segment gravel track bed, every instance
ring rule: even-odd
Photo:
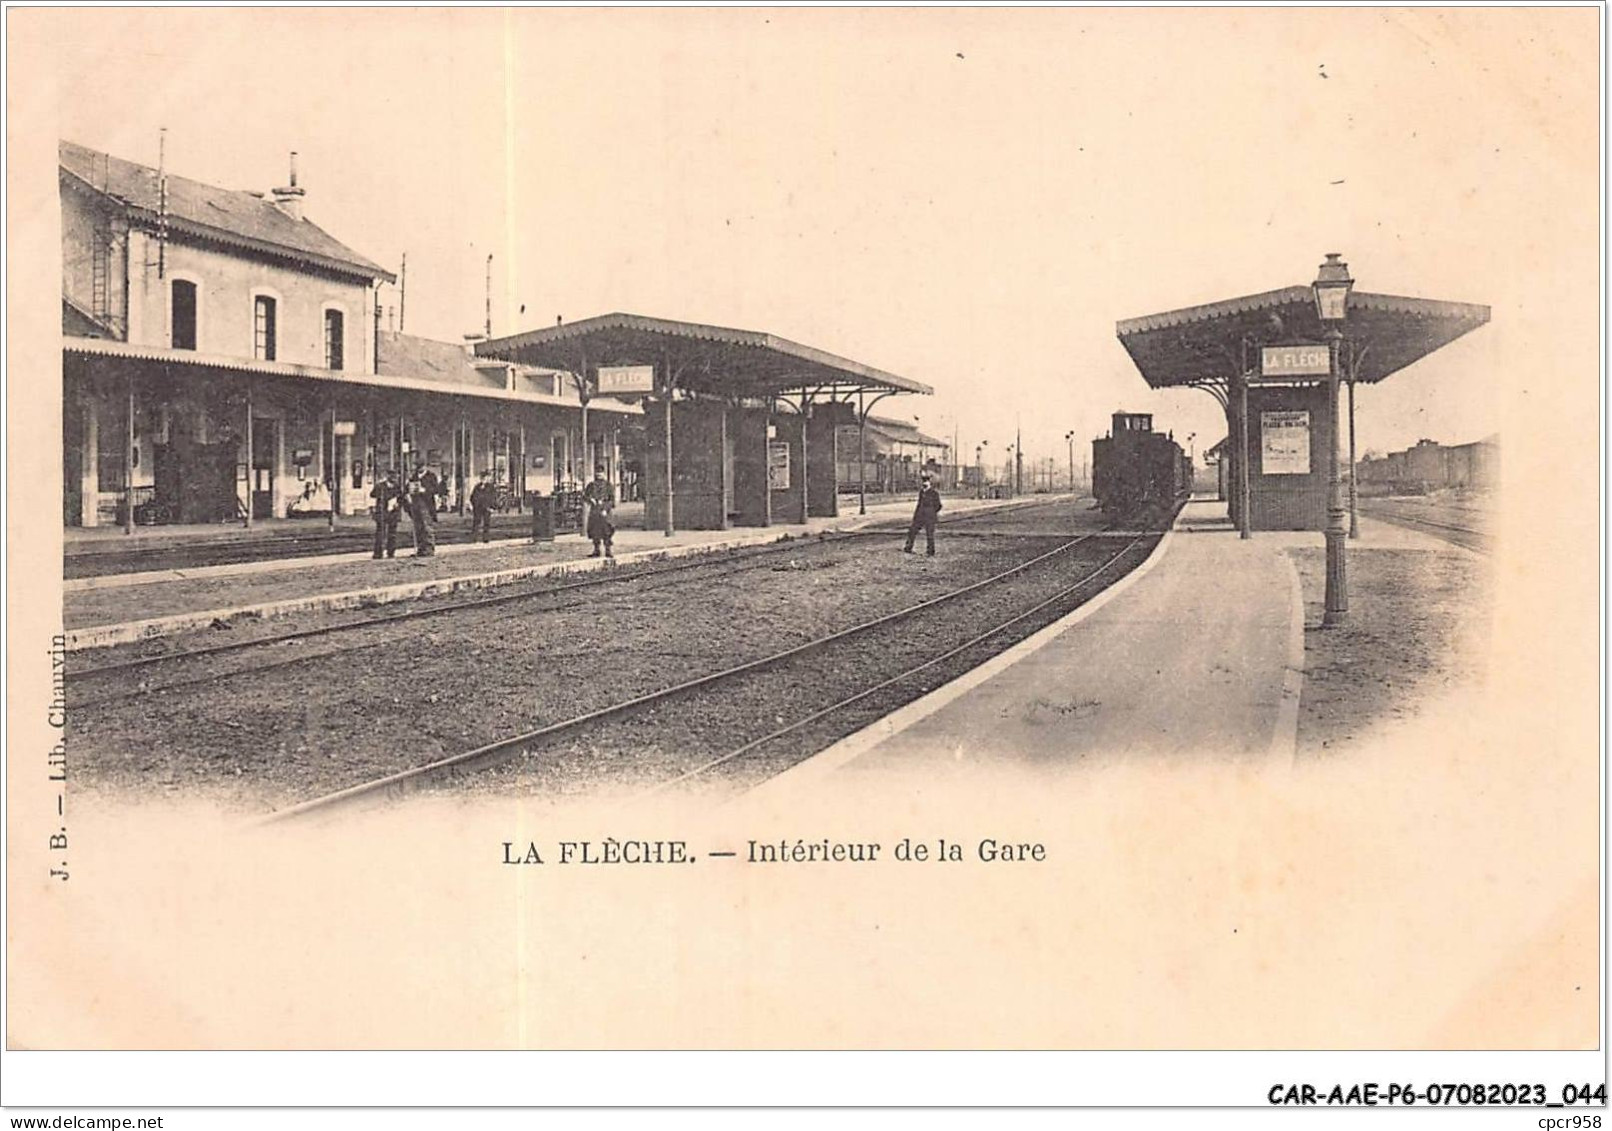
[[[267,619],[242,618],[226,626],[72,652],[68,671],[85,664],[105,664],[150,656],[177,656],[212,644],[270,640],[292,633],[338,625],[382,623],[393,615],[425,609],[452,609],[477,601],[473,594],[449,594],[378,607],[368,614],[352,611],[306,612]],[[668,561],[628,562],[604,574],[565,570],[484,591],[483,599],[517,598],[555,593],[578,582],[608,586],[665,573],[679,579],[716,566],[716,562],[744,562],[777,554],[800,553],[801,548],[839,540],[876,542],[880,537],[905,535],[904,520],[882,520],[854,532],[818,533],[793,540],[735,549],[720,549]],[[1046,532],[1050,510],[1062,507],[1053,525],[1080,533],[1099,528],[1089,517],[1072,516],[1068,499],[1059,503],[1029,504],[1006,514],[962,512],[946,519],[941,536],[1031,535]],[[425,559],[438,569],[447,559]]]
[[[171,680],[189,680],[201,675],[227,677],[281,662],[286,652],[305,653],[305,658],[367,648],[421,630],[421,625],[436,618],[496,608],[528,615],[595,598],[595,591],[624,585],[637,594],[682,585],[707,583],[710,579],[769,566],[770,559],[782,554],[803,555],[834,542],[853,542],[890,536],[881,532],[724,551],[666,562],[629,563],[601,572],[555,574],[470,595],[445,595],[378,607],[366,614],[351,611],[315,612],[270,620],[244,620],[237,629],[161,637],[103,649],[73,653],[68,665],[70,678],[86,666],[159,658],[164,662],[145,666],[146,675],[126,679],[127,684],[139,678],[144,690],[162,689]],[[204,653],[201,648],[261,644],[263,648]],[[115,673],[83,673],[89,683],[121,678]],[[284,637],[325,629],[336,630],[326,637]]]
[[[1485,680],[1495,578],[1488,559],[1440,550],[1379,550],[1351,553],[1349,560],[1350,611],[1343,627],[1319,630],[1324,608],[1325,560],[1322,549],[1309,548],[1288,550],[1299,571],[1305,604],[1305,673],[1299,713],[1298,748],[1300,758],[1323,758],[1341,754],[1381,733],[1381,728],[1415,717],[1429,697],[1480,684]]]
[[[1479,529],[1408,513],[1390,512],[1362,507],[1361,513],[1378,521],[1412,530],[1478,553],[1488,553],[1492,551],[1493,541],[1491,537]]]
[[[431,782],[426,788],[464,793],[561,795],[639,791],[670,782],[776,730],[809,717],[966,643],[1100,569],[1130,540],[1097,538],[1001,583],[767,669],[587,728],[586,732],[558,738],[508,764]],[[695,788],[746,789],[796,764],[825,747],[959,675],[1072,611],[1143,561],[1158,539],[1152,536],[1128,552],[1091,584],[950,658],[701,775]]]
[[[571,607],[522,615],[519,602],[382,628],[388,646],[326,656],[251,678],[156,692],[69,714],[68,732],[76,782],[85,789],[204,797],[233,808],[281,807],[598,708],[850,626],[1001,571],[1048,549],[1047,534],[1016,538],[956,540],[936,559],[900,554],[898,541],[802,543],[798,554],[780,554],[765,568],[748,569],[663,593],[611,587],[582,591]]]

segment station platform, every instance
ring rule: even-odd
[[[82,555],[138,553],[192,546],[282,542],[331,536],[333,530],[327,514],[307,517],[258,519],[249,529],[238,522],[226,523],[136,525],[127,533],[120,524],[91,527],[64,526],[64,555],[69,558]],[[334,535],[369,536],[374,524],[368,513],[338,516],[334,524]],[[530,529],[530,514],[512,511],[493,515],[491,527],[507,536]],[[641,516],[642,504],[624,504],[617,510]],[[469,516],[450,512],[442,517],[469,523]]]
[[[63,616],[69,650],[108,646],[192,631],[238,620],[335,611],[508,584],[549,574],[610,567],[610,560],[591,558],[591,543],[579,535],[560,535],[553,542],[534,543],[524,536],[482,543],[439,543],[435,556],[414,557],[406,524],[399,532],[398,557],[376,561],[368,550],[300,557],[274,557],[226,564],[73,578],[64,582]],[[869,502],[867,515],[858,514],[854,500],[838,518],[815,518],[804,524],[721,530],[663,532],[630,528],[618,529],[614,546],[617,564],[711,552],[860,527],[905,518],[914,503],[910,497]],[[1004,501],[947,498],[948,513],[954,514],[1047,502],[1043,494]],[[460,516],[447,516],[443,522],[460,522]]]
[[[808,787],[861,789],[883,774],[933,789],[1008,770],[1057,775],[1123,759],[1223,759],[1254,764],[1292,762],[1304,657],[1304,611],[1298,576],[1282,542],[1261,537],[1241,541],[1219,501],[1190,501],[1147,562],[1074,613],[964,676],[897,711],[761,787],[767,790]]]

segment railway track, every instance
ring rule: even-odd
[[[1005,592],[1006,585],[1023,579],[1037,567],[1054,565],[1076,548],[1102,535],[1086,533],[983,579],[803,643],[483,745],[426,764],[384,776],[282,809],[264,819],[269,822],[296,820],[384,802],[472,774],[481,774],[572,742],[594,739],[611,725],[640,723],[659,730],[669,710],[683,709],[696,716],[706,716],[711,696],[726,694],[756,694],[755,680],[786,677],[809,660],[825,660],[842,645],[860,645],[893,628],[911,629],[927,615],[952,610],[966,598],[990,594],[1013,607],[993,612],[986,601],[987,626],[937,653],[931,650],[893,674],[838,698],[741,745],[672,774],[659,788],[705,778],[742,760],[749,771],[782,757],[779,746],[786,737],[805,737],[834,719],[843,726],[847,713],[858,706],[881,713],[891,708],[879,698],[903,691],[911,698],[913,678],[944,668],[949,662],[972,667],[971,655],[1014,628],[1030,622],[1078,596],[1089,597],[1103,579],[1115,580],[1116,566],[1155,536],[1132,537],[1071,583],[1060,577],[1052,595],[1037,594],[1028,607]],[[797,673],[788,685],[815,688],[828,677],[808,678]],[[796,761],[814,751],[792,755]]]
[[[810,756],[793,749],[776,749],[784,740],[810,738],[811,732],[832,720],[841,720],[840,731],[846,712],[859,707],[871,719],[881,717],[912,696],[896,696],[900,700],[886,705],[879,702],[926,673],[938,673],[1016,627],[1036,620],[1049,609],[1057,609],[1049,621],[1066,614],[1062,604],[1095,584],[1105,573],[1147,540],[1137,537],[1090,573],[1051,596],[963,641],[890,677],[719,755],[647,791],[655,794],[710,777],[717,771],[731,774],[734,764],[744,759],[748,764],[745,785],[756,785]],[[965,670],[975,665],[973,660],[955,665]],[[1044,626],[1035,622],[1032,631]],[[840,735],[831,733],[831,741]]]
[[[155,684],[143,682],[99,694],[80,694],[85,684],[162,667],[197,667],[219,657],[246,652],[269,651],[290,645],[453,614],[531,602],[521,613],[540,613],[565,610],[578,592],[610,586],[630,586],[636,595],[693,582],[705,583],[757,568],[771,558],[861,540],[897,536],[904,529],[898,524],[881,524],[861,530],[779,543],[707,557],[702,556],[654,565],[622,567],[560,584],[498,592],[422,606],[388,606],[383,610],[331,623],[293,628],[282,632],[122,658],[92,665],[70,665],[66,676],[75,693],[70,705],[79,709],[158,692],[198,686],[272,670],[313,663],[337,655],[347,655],[388,645],[389,637],[359,642],[315,652],[276,656],[223,671],[210,668]],[[955,528],[997,517],[998,513],[956,515],[946,525]],[[1028,504],[1022,511],[1037,511],[1050,504]],[[674,579],[654,584],[655,580],[670,575]],[[541,601],[556,598],[560,601],[544,606]]]
[[[1360,512],[1372,518],[1426,533],[1467,549],[1486,554],[1492,552],[1493,538],[1486,532],[1477,528],[1441,521],[1391,506],[1360,504]]]
[[[371,530],[342,528],[331,534],[316,520],[308,520],[321,528],[292,534],[279,534],[255,539],[202,536],[191,542],[145,547],[113,543],[76,547],[64,555],[63,578],[71,580],[125,573],[139,573],[240,564],[269,559],[293,559],[370,551],[374,538]],[[436,529],[439,546],[472,541],[466,520],[440,523]],[[522,542],[529,534],[530,522],[497,522],[495,517],[494,532],[501,541]],[[407,530],[400,530],[400,541],[408,545]]]

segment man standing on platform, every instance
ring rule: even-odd
[[[377,476],[370,492],[373,502],[372,509],[375,525],[373,557],[380,560],[383,555],[389,559],[395,556],[397,530],[401,515],[401,499],[394,473],[390,470]]]
[[[439,510],[444,494],[443,485],[434,471],[427,466],[420,475],[421,483],[427,493],[429,515],[431,520],[434,524],[438,518]]]
[[[612,540],[615,529],[611,518],[615,503],[615,492],[605,475],[605,468],[602,464],[595,467],[595,478],[584,488],[583,497],[589,509],[586,524],[588,537],[593,543],[592,557],[599,557],[602,543],[605,558],[613,558]]]
[[[408,503],[414,531],[415,557],[433,556],[435,551],[434,536],[431,527],[431,510],[433,495],[423,480],[423,473],[417,470],[409,482]]]
[[[935,533],[938,514],[942,508],[941,498],[934,486],[931,473],[923,472],[921,479],[921,486],[915,510],[909,529],[904,552],[911,553],[917,533],[922,528],[926,535],[927,545],[927,556],[935,556]]]
[[[472,511],[471,541],[479,540],[485,542],[490,540],[490,518],[495,496],[495,491],[490,481],[491,471],[483,471],[476,486],[471,490],[469,498]]]

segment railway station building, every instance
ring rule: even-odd
[[[1376,493],[1426,493],[1449,488],[1484,490],[1496,487],[1499,477],[1499,437],[1492,435],[1481,440],[1448,447],[1430,439],[1423,439],[1410,448],[1382,456],[1360,460],[1357,469],[1362,492]]]
[[[604,392],[643,399],[642,492],[648,529],[715,529],[803,522],[807,516],[838,515],[845,429],[865,438],[873,406],[893,394],[930,394],[927,385],[767,333],[617,312],[477,343],[477,357],[578,374],[585,404]]]
[[[449,506],[462,507],[469,487],[485,469],[515,497],[587,478],[600,461],[618,473],[621,432],[643,417],[639,406],[603,396],[585,404],[570,373],[475,356],[468,347],[380,330],[377,289],[394,275],[343,244],[305,217],[294,165],[287,186],[263,193],[218,188],[64,141],[59,145],[62,263],[64,523],[72,526],[276,521],[311,514],[363,514],[376,471],[430,466],[449,487]]]
[[[1228,434],[1218,453],[1232,521],[1243,530],[1325,530],[1327,522],[1331,446],[1337,437],[1345,470],[1354,464],[1354,386],[1379,382],[1489,321],[1488,306],[1354,290],[1345,265],[1333,254],[1321,269],[1347,281],[1343,304],[1329,319],[1335,331],[1321,320],[1319,285],[1300,285],[1119,321],[1115,333],[1151,388],[1197,388],[1213,396],[1225,412]],[[1339,388],[1347,389],[1347,415],[1330,393],[1335,355]]]
[[[841,425],[836,439],[839,450],[839,489],[842,494],[865,490],[882,494],[918,491],[921,473],[930,471],[938,475],[940,484],[955,486],[955,471],[950,442],[925,434],[913,421],[869,414],[863,429],[854,424]]]

